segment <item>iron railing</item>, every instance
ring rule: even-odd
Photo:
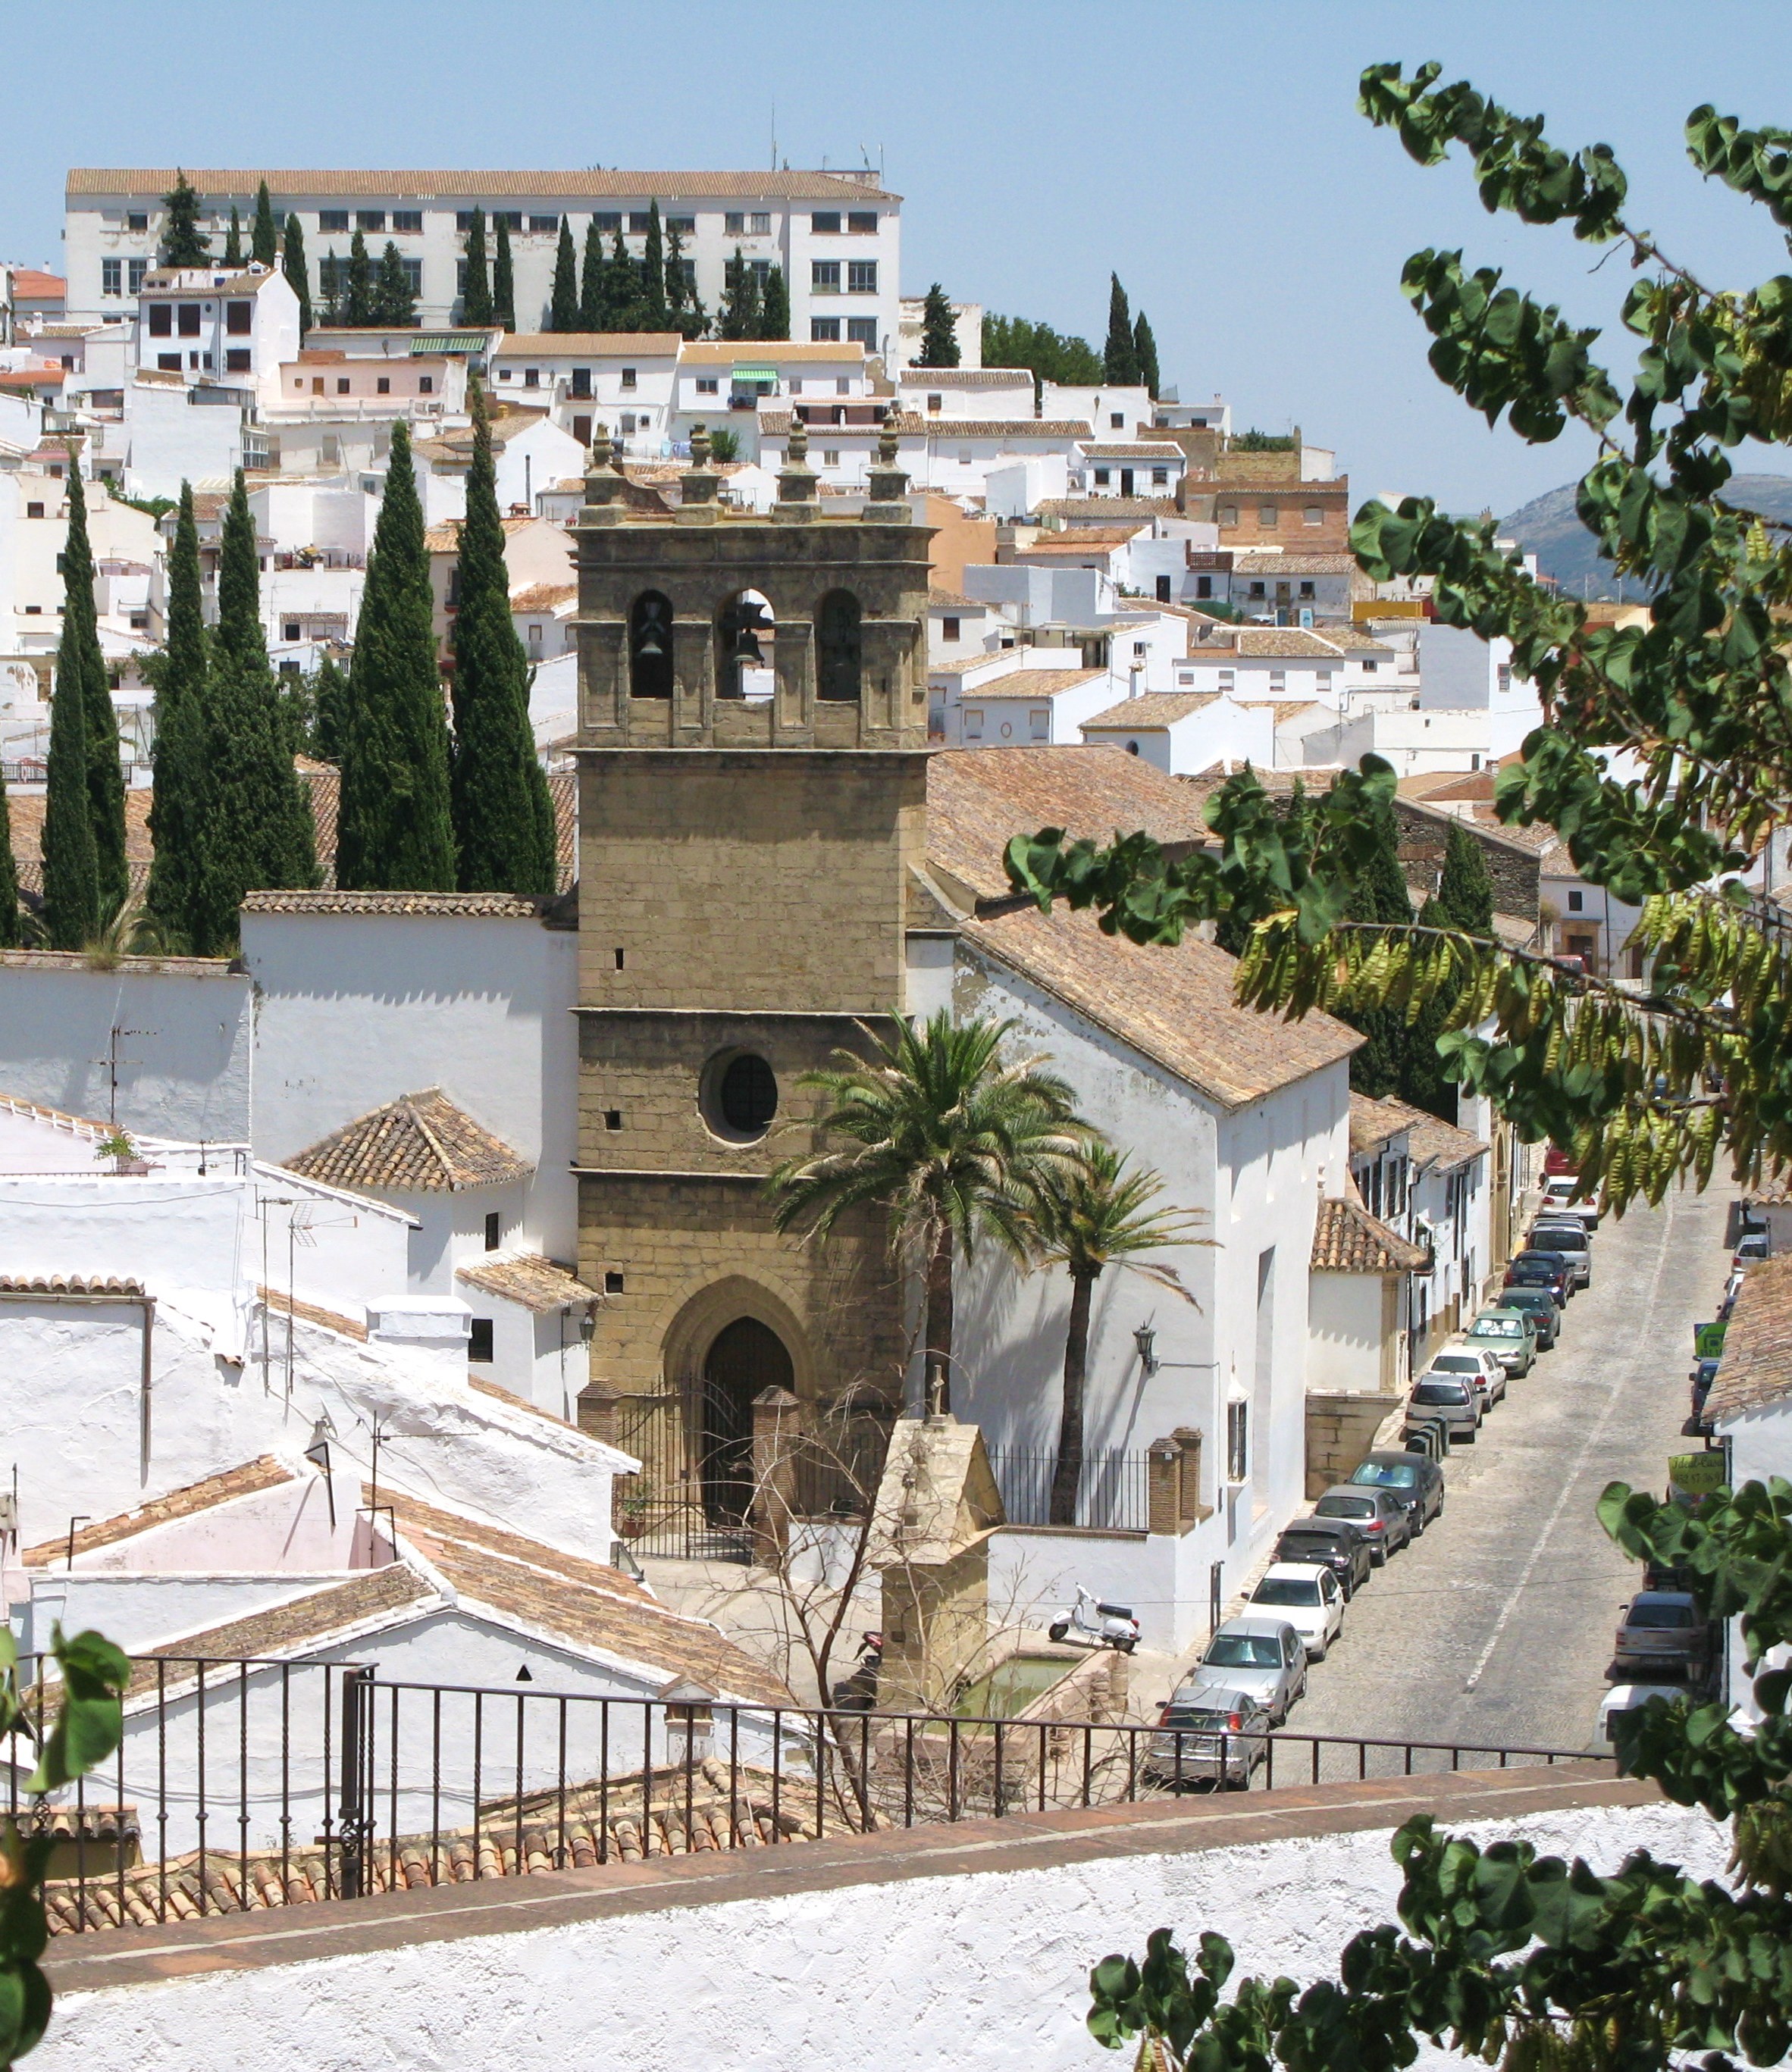
[[[103,1768],[52,1800],[26,1796],[31,1751],[15,1748],[4,1769],[4,1822],[56,1840],[47,1901],[53,1933],[73,1933],[663,1856],[838,1840],[878,1830],[1156,1799],[1221,1784],[1257,1791],[1585,1759],[1584,1751],[1300,1734],[1217,1734],[1119,1718],[991,1718],[689,1704],[536,1690],[381,1680],[376,1665],[153,1658],[135,1663],[123,1743]],[[36,1684],[39,1724],[55,1707]]]
[[[1148,1457],[1143,1451],[1092,1448],[1084,1453],[1077,1498],[1075,1525],[1081,1528],[1146,1532],[1148,1529]],[[1052,1523],[1050,1499],[1059,1457],[1055,1449],[998,1445],[987,1450],[1008,1523],[1044,1527]]]

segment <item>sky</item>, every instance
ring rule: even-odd
[[[1631,178],[1631,216],[1704,279],[1738,285],[1792,267],[1784,242],[1761,211],[1693,173],[1680,134],[1687,113],[1705,100],[1752,124],[1792,124],[1792,6],[1765,0],[1285,0],[1275,8],[1226,1],[908,0],[896,10],[806,0],[744,9],[736,0],[306,0],[306,5],[89,0],[76,14],[0,0],[0,64],[10,80],[0,204],[0,257],[58,265],[63,175],[70,165],[738,168],[785,160],[793,166],[874,163],[902,196],[904,292],[941,281],[952,296],[1102,340],[1111,269],[1152,322],[1164,380],[1188,400],[1224,395],[1236,423],[1335,448],[1356,493],[1430,493],[1450,509],[1506,512],[1579,474],[1588,455],[1572,435],[1539,449],[1482,425],[1430,374],[1423,331],[1398,289],[1405,257],[1425,246],[1456,248],[1610,334],[1626,282],[1625,259],[1482,211],[1464,160],[1423,170],[1354,112],[1357,78],[1367,62],[1430,59],[1519,112],[1546,114],[1555,142],[1611,143]]]

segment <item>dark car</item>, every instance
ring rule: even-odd
[[[1572,1291],[1572,1272],[1563,1254],[1528,1248],[1516,1254],[1507,1266],[1504,1279],[1507,1287],[1539,1286],[1548,1289],[1560,1306],[1564,1307]]]
[[[1561,1311],[1555,1296],[1547,1286],[1509,1284],[1502,1293],[1499,1306],[1503,1309],[1523,1310],[1530,1316],[1536,1329],[1539,1351],[1553,1349],[1559,1330]]]
[[[1369,1453],[1353,1471],[1349,1479],[1352,1484],[1385,1489],[1407,1506],[1416,1534],[1442,1512],[1446,1479],[1437,1463],[1405,1450]]]
[[[1614,1648],[1614,1664],[1621,1675],[1683,1675],[1692,1681],[1702,1680],[1711,1663],[1712,1626],[1690,1592],[1645,1589],[1622,1607]]]
[[[1716,1358],[1703,1358],[1697,1362],[1690,1374],[1691,1395],[1691,1415],[1685,1429],[1690,1434],[1703,1433],[1708,1429],[1704,1419],[1706,1403],[1715,1379],[1720,1363]]]
[[[1375,1565],[1382,1565],[1394,1550],[1408,1544],[1413,1536],[1413,1527],[1405,1506],[1392,1491],[1348,1484],[1336,1485],[1324,1494],[1314,1507],[1316,1517],[1344,1520],[1356,1524],[1369,1539]]]
[[[1311,1516],[1291,1521],[1279,1536],[1271,1557],[1272,1562],[1318,1564],[1329,1567],[1337,1577],[1348,1599],[1366,1578],[1373,1568],[1373,1551],[1368,1537],[1348,1520]]]
[[[1539,1219],[1533,1226],[1527,1239],[1527,1248],[1561,1252],[1573,1270],[1576,1287],[1581,1288],[1591,1285],[1592,1253],[1589,1235],[1584,1225],[1576,1219]]]

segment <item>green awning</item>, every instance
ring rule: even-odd
[[[421,334],[410,340],[409,350],[412,356],[479,352],[487,348],[488,334],[480,331],[463,331],[439,334]]]
[[[731,378],[735,383],[754,382],[765,382],[776,383],[778,378],[777,370],[771,368],[737,367],[733,371]]]

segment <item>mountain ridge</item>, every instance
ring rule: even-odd
[[[1596,540],[1580,523],[1574,511],[1577,484],[1569,483],[1529,501],[1499,523],[1500,536],[1510,537],[1536,557],[1540,572],[1553,578],[1570,594],[1614,598],[1619,595],[1618,578],[1610,563],[1600,553]],[[1769,516],[1792,521],[1792,475],[1736,475],[1727,486],[1727,495]],[[1634,582],[1626,582],[1625,594],[1633,598],[1639,594]]]

